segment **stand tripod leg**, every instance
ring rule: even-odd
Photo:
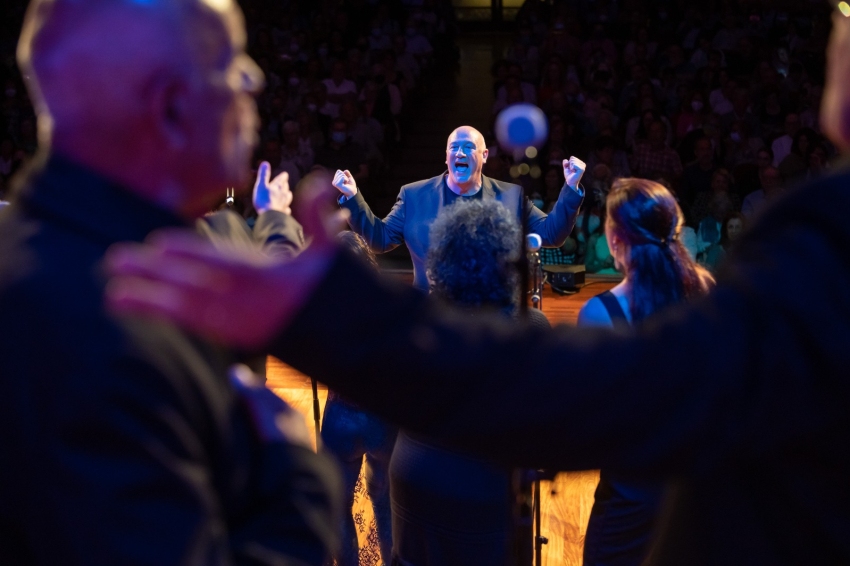
[[[320,408],[318,396],[318,389],[316,380],[311,377],[313,408],[316,441],[316,451],[319,452],[321,448],[320,425]]]

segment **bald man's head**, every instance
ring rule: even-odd
[[[465,125],[459,127],[452,131],[447,141],[447,149],[451,144],[453,139],[457,139],[459,135],[465,139],[473,139],[478,147],[484,149],[486,144],[483,135],[475,127]]]
[[[27,14],[18,48],[18,59],[37,109],[42,142],[51,141],[54,149],[181,212],[202,213],[203,194],[242,182],[256,141],[257,119],[252,94],[262,83],[262,74],[244,53],[245,37],[241,13],[232,0],[33,0]]]
[[[470,126],[462,126],[455,129],[448,138],[446,154],[446,163],[448,167],[448,182],[450,187],[457,192],[464,193],[473,191],[481,186],[482,180],[482,170],[489,153],[483,135],[476,129]]]

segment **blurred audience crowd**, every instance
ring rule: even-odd
[[[241,0],[248,31],[249,52],[265,73],[266,87],[257,100],[262,121],[261,141],[254,160],[255,169],[262,159],[272,163],[272,177],[286,170],[292,187],[315,166],[350,170],[366,194],[380,186],[387,169],[387,155],[403,138],[403,117],[411,100],[424,94],[427,75],[436,64],[453,64],[456,60],[454,14],[449,0],[320,0],[312,3],[293,0]],[[12,0],[0,10],[0,79],[0,201],[6,192],[9,177],[37,150],[35,114],[15,64],[14,53],[27,1]],[[236,187],[236,208],[250,220],[257,215],[251,205],[251,187]]]
[[[549,137],[543,149],[516,156],[504,154],[488,162],[485,175],[524,184],[537,204],[549,208],[559,195],[561,160],[571,155],[583,156],[588,165],[585,206],[572,238],[562,251],[544,251],[544,261],[551,263],[585,263],[592,273],[615,270],[603,233],[605,196],[616,178],[632,176],[655,180],[674,191],[688,223],[680,237],[694,256],[711,269],[733,238],[726,237],[728,219],[746,223],[789,184],[823,174],[835,150],[821,134],[817,118],[824,78],[824,53],[830,26],[828,2],[751,0],[702,2],[649,0],[527,0],[516,17],[516,31],[502,59],[493,66],[494,118],[501,109],[520,102],[540,105],[549,119]]]

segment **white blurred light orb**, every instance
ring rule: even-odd
[[[496,120],[495,127],[496,136],[501,146],[508,150],[520,150],[524,151],[529,147],[541,147],[545,142],[548,135],[548,127],[545,115],[541,109],[531,104],[524,103],[510,106],[501,111]]]

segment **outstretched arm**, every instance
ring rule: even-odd
[[[354,177],[348,170],[344,171],[338,170],[334,175],[333,186],[337,188],[342,195],[339,200],[340,206],[350,212],[349,223],[350,228],[363,237],[375,253],[383,253],[393,249],[403,242],[405,214],[404,191],[400,193],[395,204],[386,218],[382,219],[376,217],[358,189]]]
[[[586,163],[575,157],[563,161],[565,182],[558,199],[552,211],[547,215],[532,205],[530,201],[525,203],[528,219],[526,224],[528,231],[539,234],[543,240],[543,245],[547,247],[558,247],[562,246],[572,231],[584,197],[584,192],[580,185],[581,178],[586,168]]]

